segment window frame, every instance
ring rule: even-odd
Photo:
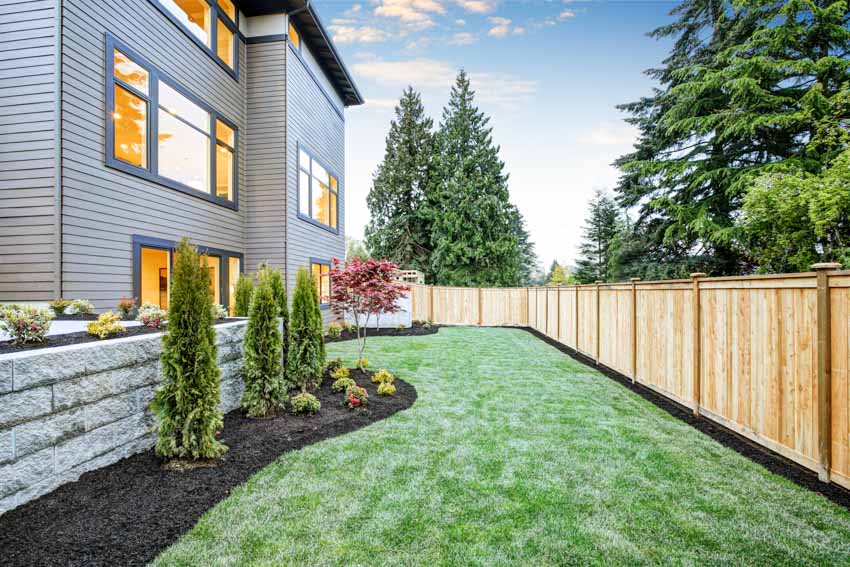
[[[309,265],[309,272],[312,279],[312,269],[314,264],[328,267],[330,272],[332,265],[330,260],[321,259],[319,258],[311,257],[308,259]],[[330,308],[330,295],[332,291],[332,283],[329,275],[328,274],[329,290],[329,299],[327,303],[322,303],[321,293],[318,294],[319,306],[321,310],[326,310]],[[319,283],[319,289],[321,289],[321,283]]]
[[[168,260],[170,273],[173,273],[173,267],[174,253],[178,243],[174,241],[134,234],[132,238],[132,261],[133,297],[141,298],[141,256],[143,248],[162,250],[169,252]],[[244,255],[240,252],[236,252],[204,246],[196,245],[200,254],[220,258],[219,274],[219,299],[227,299],[227,303],[221,303],[229,311],[231,304],[235,299],[230,297],[229,288],[230,265],[229,258],[234,257],[239,258],[239,274],[245,274]],[[170,288],[169,290],[169,306],[170,304]]]
[[[105,60],[106,80],[105,89],[106,99],[105,112],[106,130],[105,161],[107,166],[229,209],[238,210],[239,200],[238,168],[239,130],[236,124],[210,106],[168,75],[160,70],[131,48],[110,34],[106,34],[106,47]],[[160,174],[158,159],[158,116],[160,108],[159,85],[160,80],[209,114],[210,119],[209,144],[210,151],[209,164],[209,186],[207,193]],[[113,117],[115,102],[115,89],[116,85],[143,99],[147,103],[146,144],[146,167],[141,167],[116,157],[114,152],[115,128]],[[234,130],[233,161],[233,201],[216,196],[216,168],[217,150],[216,119]],[[114,69],[114,50],[120,51],[148,73],[148,95],[144,94],[115,76]],[[176,115],[178,120],[199,131],[197,127]]]
[[[324,160],[317,158],[315,153],[305,144],[298,142],[296,145],[295,164],[296,178],[296,210],[298,218],[317,227],[337,235],[341,233],[339,228],[340,220],[339,209],[340,205],[340,195],[342,188],[340,178],[334,170],[328,166]],[[325,224],[317,220],[312,217],[313,200],[313,186],[312,163],[314,161],[328,172],[328,174],[336,180],[337,187],[335,192],[331,187],[329,182],[329,192],[336,194],[336,205],[335,209],[336,227]],[[300,152],[303,152],[309,156],[311,163],[310,171],[306,172],[310,181],[310,185],[308,189],[309,198],[308,201],[308,214],[301,213],[301,173],[303,170],[300,163]]]
[[[239,81],[240,60],[239,55],[239,40],[241,35],[238,26],[240,8],[236,0],[233,0],[236,10],[237,21],[234,22],[224,10],[219,8],[217,0],[199,0],[207,3],[210,7],[210,16],[211,26],[209,47],[187,27],[159,0],[149,0],[152,4],[180,30],[209,56],[226,72],[235,80]],[[217,24],[220,19],[234,35],[234,64],[233,69],[219,57],[217,51]]]

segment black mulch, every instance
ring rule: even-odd
[[[538,331],[530,328],[524,328],[527,331],[576,360],[588,366],[595,368],[603,374],[639,395],[676,418],[686,423],[720,443],[759,464],[775,474],[782,476],[801,486],[821,495],[837,504],[850,510],[850,491],[834,483],[824,483],[819,480],[817,474],[793,461],[754,442],[729,429],[707,419],[696,417],[691,409],[681,405],[638,383],[632,383],[631,379],[620,373],[601,364],[597,364],[593,359],[544,335]]]
[[[366,329],[366,338],[378,336],[400,337],[419,336],[429,335],[437,333],[439,329],[439,325],[431,325],[427,327],[417,324],[403,328],[392,328]],[[352,333],[344,329],[340,337],[336,338],[325,336],[325,343],[331,343],[357,339],[356,333]]]
[[[9,341],[0,342],[0,354],[29,351],[55,347],[79,344],[103,340],[93,335],[89,335],[85,330],[80,332],[68,333],[48,336],[46,342],[23,345],[16,345]],[[121,338],[154,333],[161,332],[168,326],[161,329],[139,326],[126,327],[126,331],[112,338]],[[215,325],[231,322],[239,321],[244,319],[232,318],[227,318],[214,321]],[[76,320],[74,319],[61,319],[57,318],[57,320]],[[95,315],[93,320],[98,319]],[[78,320],[89,320],[87,319],[75,319]]]
[[[343,406],[343,393],[331,393],[329,378],[317,394],[322,404],[321,410],[313,416],[295,416],[288,413],[270,419],[256,420],[246,418],[237,410],[227,414],[221,439],[230,449],[217,467],[166,472],[152,450],[132,456],[107,467],[87,473],[74,483],[66,484],[50,494],[0,516],[0,562],[3,566],[102,565],[145,565],[192,527],[203,513],[230,495],[232,490],[284,453],[361,428],[412,406],[418,396],[413,386],[399,379],[395,381],[397,392],[393,397],[377,396],[376,386],[357,369],[351,375],[369,394],[368,406],[362,409],[351,410]]]

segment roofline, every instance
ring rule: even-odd
[[[354,80],[338,52],[332,40],[328,35],[327,31],[318,14],[315,10],[310,0],[304,0],[308,11],[315,21],[317,26],[333,56],[336,62],[344,74],[352,89],[357,100],[350,104],[345,104],[345,106],[363,105],[365,101]]]

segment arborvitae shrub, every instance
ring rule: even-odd
[[[243,274],[238,278],[234,292],[234,315],[237,317],[247,317],[249,312],[250,305],[254,290],[254,282],[251,276]]]
[[[284,382],[287,382],[286,371],[289,346],[289,308],[285,282],[280,269],[271,267],[268,263],[260,264],[260,270],[258,274],[260,279],[267,281],[271,289],[279,311],[278,315],[281,319],[282,339],[281,359],[282,363],[282,370]]]
[[[297,274],[290,318],[290,339],[287,376],[289,382],[304,392],[320,383],[325,360],[325,352],[322,331],[322,316],[319,308],[317,295],[311,278],[306,268],[300,268]]]
[[[173,270],[168,328],[162,339],[163,349],[161,361],[164,380],[150,405],[157,419],[156,429],[158,437],[155,448],[158,455],[168,458],[212,459],[221,456],[228,448],[216,439],[216,434],[223,426],[223,417],[220,408],[220,371],[217,365],[217,352],[212,315],[212,293],[210,288],[209,267],[201,265],[197,249],[185,238],[179,243]]]
[[[278,316],[280,311],[268,278],[261,277],[258,286],[255,290],[249,311],[249,316],[244,343],[244,365],[243,376],[245,387],[241,404],[248,415],[254,417],[263,417],[274,413],[283,406],[286,394],[286,389],[282,374],[281,356],[282,342]]]

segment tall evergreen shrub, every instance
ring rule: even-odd
[[[205,262],[202,266],[197,249],[185,238],[178,244],[171,291],[168,329],[162,339],[163,349],[161,360],[164,383],[157,392],[151,405],[158,422],[156,426],[158,437],[155,448],[158,455],[169,458],[209,459],[220,457],[228,448],[216,439],[216,432],[223,427],[223,417],[219,408],[220,398],[220,371],[217,365],[217,353],[211,308],[213,299],[209,283],[209,269]]]
[[[243,376],[245,387],[242,399],[242,406],[248,415],[254,417],[262,417],[272,414],[283,405],[286,393],[286,388],[283,380],[281,355],[282,343],[279,319],[279,304],[277,303],[269,274],[262,274],[258,286],[255,290],[249,313],[249,318],[245,336],[245,352]]]
[[[271,267],[267,262],[260,266],[259,278],[267,280],[272,290],[282,323],[281,327],[282,333],[282,364],[284,380],[286,380],[286,365],[289,347],[289,308],[285,282],[280,269]]]
[[[253,277],[245,274],[238,277],[234,293],[234,315],[238,317],[248,317],[250,305],[254,290]]]
[[[290,339],[287,376],[290,383],[305,392],[319,383],[325,360],[325,351],[322,333],[322,318],[317,293],[307,269],[302,267],[297,274],[290,319]]]

